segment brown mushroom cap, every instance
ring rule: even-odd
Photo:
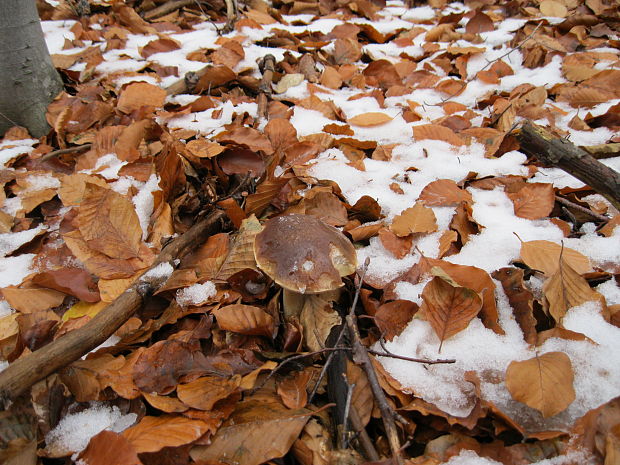
[[[310,215],[292,214],[269,219],[265,224],[264,229],[255,237],[254,250],[257,265],[278,284],[286,289],[301,293],[318,293],[337,289],[343,285],[341,277],[353,273],[357,266],[356,252],[350,241],[337,229]]]

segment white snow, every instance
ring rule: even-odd
[[[216,295],[216,289],[215,285],[212,281],[208,281],[202,284],[198,283],[194,284],[188,287],[177,291],[176,296],[177,303],[182,306],[197,305],[204,304],[207,300]]]

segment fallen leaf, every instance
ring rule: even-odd
[[[435,214],[431,208],[425,207],[422,203],[418,202],[414,206],[403,211],[393,219],[390,229],[399,237],[405,237],[412,233],[429,233],[437,230],[437,226]]]
[[[447,281],[436,275],[424,288],[422,295],[423,303],[421,307],[426,317],[440,340],[439,352],[444,340],[449,338],[466,328],[471,320],[478,314],[482,306],[482,300],[479,294],[472,290]]]
[[[122,432],[122,436],[128,441],[137,453],[151,452],[155,452],[159,451],[165,447],[176,447],[190,443],[201,437],[206,432],[209,430],[209,425],[203,421],[190,419],[181,416],[163,415],[158,417],[146,416],[136,425],[129,428]]]
[[[213,437],[210,446],[198,446],[191,449],[190,454],[194,461],[223,461],[247,465],[259,465],[272,459],[284,456],[288,451],[310,417],[311,412],[304,409],[290,410],[277,401],[261,399],[257,400],[250,398],[239,403],[230,418],[224,423]]]
[[[363,127],[370,127],[377,126],[385,124],[394,118],[384,113],[378,112],[369,112],[357,115],[348,119],[347,122],[351,125]]]
[[[561,257],[558,269],[544,282],[543,289],[545,300],[548,304],[548,308],[549,312],[558,325],[566,313],[570,308],[577,306],[589,301],[598,301],[605,309],[605,299],[603,295],[591,288],[586,280],[578,273]]]
[[[208,411],[212,409],[216,402],[226,398],[232,394],[238,391],[241,381],[241,376],[235,375],[229,379],[227,378],[215,376],[207,376],[199,378],[187,384],[180,384],[177,388],[177,393],[178,399],[186,405],[195,409]]]
[[[453,131],[447,127],[437,124],[424,124],[422,125],[417,125],[413,127],[413,133],[415,141],[429,139],[442,141],[455,146],[461,146],[466,144],[461,137],[460,137]]]
[[[301,296],[303,299],[303,305],[299,316],[299,320],[303,328],[304,340],[305,344],[310,350],[315,351],[320,350],[324,348],[328,337],[333,327],[341,324],[342,320],[338,312],[331,307],[330,303],[325,297],[320,294],[306,294]]]
[[[419,308],[417,304],[408,300],[397,300],[385,303],[380,306],[374,316],[374,321],[385,340],[390,341],[401,333],[409,323],[417,312]]]
[[[541,271],[548,277],[554,274],[559,267],[560,257],[574,270],[579,274],[583,274],[591,270],[589,258],[574,250],[549,241],[540,240],[521,242],[520,255],[521,259],[526,265],[532,269]]]
[[[138,82],[130,84],[122,91],[116,107],[124,113],[130,113],[143,107],[148,107],[154,109],[163,107],[166,96],[166,91],[158,86],[144,82]]]
[[[535,344],[537,339],[536,324],[536,320],[533,314],[533,295],[531,291],[525,287],[523,280],[524,273],[523,269],[507,267],[492,272],[492,277],[500,281],[512,308],[515,319],[522,331],[526,342],[530,344]]]
[[[130,442],[121,434],[108,430],[104,430],[91,438],[87,446],[78,456],[78,463],[89,465],[142,465],[136,451]]]
[[[383,247],[391,253],[396,259],[402,259],[410,253],[413,242],[413,237],[410,235],[403,237],[399,237],[389,229],[385,228],[381,228],[378,233],[379,238]]]
[[[458,205],[462,202],[473,203],[471,194],[467,191],[457,186],[455,181],[447,179],[441,179],[432,182],[426,185],[417,199],[428,206],[454,206]]]
[[[478,11],[470,18],[465,27],[466,32],[470,34],[477,34],[483,32],[489,32],[494,30],[494,24],[490,17],[481,11]]]
[[[508,196],[513,202],[515,215],[519,217],[534,220],[548,217],[553,209],[555,202],[555,191],[552,184],[546,183],[528,183],[518,191],[514,193],[509,193]]]
[[[265,311],[259,307],[240,304],[235,304],[217,308],[212,310],[213,315],[215,316],[221,329],[241,334],[261,336],[265,336],[270,338],[274,336],[275,324],[273,317]]]
[[[305,407],[308,399],[307,390],[308,383],[311,378],[311,372],[308,370],[294,372],[278,383],[277,388],[277,392],[285,406],[291,409],[299,409]]]
[[[564,352],[551,352],[523,361],[514,361],[509,364],[506,373],[506,386],[513,399],[539,411],[544,418],[549,418],[565,410],[575,399],[575,392],[573,386],[574,377],[570,358]]]
[[[558,17],[563,18],[568,16],[568,11],[565,5],[557,1],[553,0],[544,0],[540,3],[539,8],[543,16]]]
[[[139,257],[141,249],[142,237],[142,231],[139,220],[134,207],[130,200],[118,193],[110,189],[103,188],[95,184],[86,183],[84,196],[80,205],[77,218],[81,235],[89,247],[106,255],[111,258],[124,259]]]

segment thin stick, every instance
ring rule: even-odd
[[[590,216],[596,220],[606,222],[610,220],[610,218],[604,215],[597,214],[589,209],[568,200],[564,198],[559,196],[555,196],[555,200],[559,203],[565,206],[576,210],[580,212]]]
[[[106,340],[131,317],[142,304],[144,299],[148,295],[160,284],[157,280],[147,279],[137,279],[135,283],[82,327],[70,332],[40,349],[11,363],[0,375],[0,405],[7,406],[10,402],[30,388],[36,382],[57,371],[83,356]],[[153,264],[143,275],[162,263],[169,263],[182,256],[220,228],[220,224],[226,214],[220,210],[216,210],[166,246],[160,253]]]
[[[79,152],[89,150],[92,146],[91,142],[83,145],[56,150],[48,153],[39,158],[40,161],[46,161],[57,156],[65,154]]]
[[[359,293],[356,293],[354,300],[346,319],[347,326],[352,340],[353,352],[353,360],[357,363],[362,366],[366,374],[372,391],[380,411],[393,459],[396,465],[403,465],[403,460],[401,448],[393,413],[391,408],[388,403],[387,398],[380,384],[376,373],[366,347],[362,343],[360,334],[355,315],[355,308],[358,298]],[[368,268],[368,258],[364,265],[364,271]]]
[[[456,362],[456,359],[440,359],[432,360],[415,358],[404,356],[399,355],[389,352],[382,352],[371,349],[367,349],[368,353],[377,356],[397,359],[411,362],[431,365],[438,364],[452,364]]]
[[[345,449],[348,448],[348,442],[347,438],[349,415],[350,415],[352,398],[353,392],[356,385],[354,384],[347,384],[347,397],[345,403],[345,407],[344,411],[342,428],[341,435],[341,449]]]
[[[161,17],[173,12],[174,11],[190,5],[196,3],[196,0],[172,0],[174,1],[169,1],[143,14],[144,19],[150,21]]]

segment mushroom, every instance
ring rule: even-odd
[[[254,246],[254,252],[257,265],[278,284],[287,290],[302,294],[315,294],[338,289],[344,284],[341,278],[351,274],[356,270],[357,264],[356,252],[350,241],[337,229],[310,215],[293,214],[276,217],[266,222],[262,231],[256,235]]]
[[[356,252],[350,241],[337,229],[310,215],[293,214],[270,219],[266,222],[262,231],[256,235],[254,246],[255,259],[259,268],[283,288],[283,311],[288,322],[297,321],[302,327],[306,346],[312,350],[318,350],[323,346],[331,328],[341,322],[340,316],[331,308],[330,301],[337,300],[338,291],[343,285],[342,277],[353,273],[357,266]]]

